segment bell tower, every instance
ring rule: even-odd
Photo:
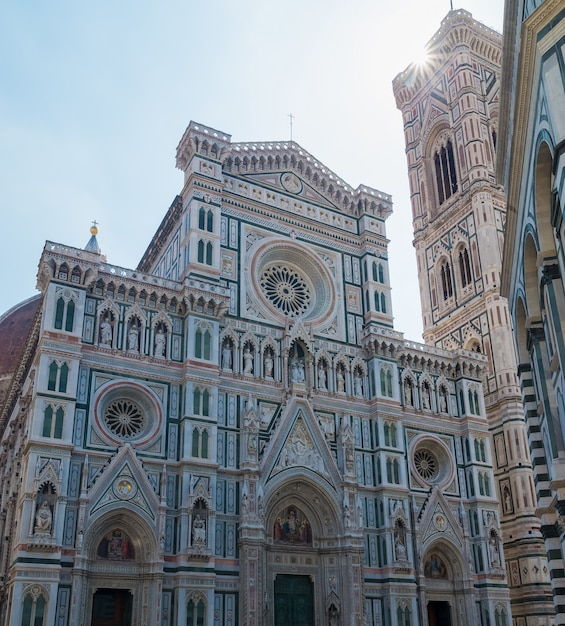
[[[548,625],[554,609],[536,501],[523,407],[507,302],[500,294],[500,278],[506,209],[503,189],[495,181],[495,160],[502,36],[473,19],[466,10],[450,11],[428,44],[426,62],[412,64],[393,81],[393,89],[404,126],[415,246],[417,258],[425,342],[436,347],[484,353],[489,359],[489,369],[483,380],[486,410],[491,434],[490,447],[483,453],[479,445],[464,452],[476,466],[491,458],[495,471],[495,495],[499,500],[506,563],[515,623],[529,624],[533,616],[542,616]],[[473,533],[488,533],[483,511],[476,507],[478,524],[471,524]],[[481,492],[481,485],[468,485],[468,495]],[[481,564],[474,563],[479,576]]]

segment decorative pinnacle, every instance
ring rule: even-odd
[[[90,232],[92,236],[96,236],[97,235],[99,230],[98,227],[98,222],[95,220],[93,220],[92,225],[90,229]]]

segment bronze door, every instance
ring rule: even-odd
[[[313,584],[308,576],[292,575],[278,575],[275,581],[275,600],[274,604],[275,622],[275,626],[314,626],[314,615]]]
[[[93,602],[91,626],[131,626],[131,613],[132,597],[129,590],[119,589],[99,589],[94,595]]]

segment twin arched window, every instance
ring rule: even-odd
[[[211,242],[205,242],[202,239],[198,241],[198,253],[197,257],[199,263],[204,263],[208,265],[212,265],[213,261],[213,247]]]
[[[49,391],[58,391],[61,393],[66,393],[68,380],[69,368],[65,362],[60,366],[54,361],[52,361],[49,367],[48,388]]]
[[[194,352],[195,358],[199,358],[207,360],[210,360],[211,356],[211,335],[208,329],[204,328],[198,327],[195,333],[195,354]]]
[[[199,229],[208,231],[209,232],[213,232],[213,213],[211,209],[205,210],[202,206],[199,211]]]
[[[51,405],[47,405],[44,412],[44,418],[43,423],[42,436],[51,438],[62,439],[64,415],[64,411],[62,407],[55,408]]]
[[[380,371],[380,375],[381,395],[387,397],[393,397],[392,377],[392,373],[390,367],[383,367]]]
[[[54,327],[59,330],[63,329],[68,332],[72,332],[73,330],[75,310],[75,303],[73,299],[66,299],[62,295],[57,299],[56,306]]]

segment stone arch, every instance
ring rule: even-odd
[[[462,573],[467,570],[466,562],[462,553],[457,547],[445,538],[431,540],[428,544],[423,546],[423,557],[421,563],[422,573],[427,580],[444,581],[449,581],[452,583],[458,583],[462,577]]]
[[[277,518],[280,512],[294,506],[304,513],[311,528],[312,544],[315,548],[328,539],[342,533],[344,529],[342,516],[337,494],[329,492],[322,478],[312,473],[307,475],[302,468],[292,468],[279,473],[275,478],[268,482],[264,489],[265,511],[265,532],[268,540],[271,544]]]
[[[529,354],[527,346],[527,330],[526,326],[527,320],[526,306],[523,297],[523,293],[521,293],[517,299],[514,310],[514,325],[516,340],[518,364],[528,363],[529,359]]]
[[[553,186],[553,158],[551,149],[545,139],[539,143],[535,166],[535,206],[536,226],[541,252],[544,257],[551,256],[556,256],[551,217],[551,197]]]
[[[528,233],[525,238],[524,244],[523,267],[523,277],[526,300],[525,299],[527,318],[541,318],[541,313],[539,297],[538,276],[537,260],[538,254],[538,249],[532,233]]]
[[[84,531],[84,551],[92,561],[99,559],[98,552],[101,543],[107,535],[115,530],[123,532],[131,542],[132,561],[145,565],[157,561],[159,557],[160,547],[155,531],[142,516],[124,507],[122,507],[111,512],[102,514],[94,520]]]

